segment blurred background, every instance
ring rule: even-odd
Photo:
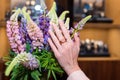
[[[71,11],[69,12],[71,13],[66,16],[69,16],[71,20],[70,25],[71,27],[76,25],[80,20],[88,15],[92,15],[92,17],[90,21],[84,26],[83,30],[79,31],[80,35],[81,43],[80,49],[81,48],[79,55],[78,61],[81,68],[91,80],[120,80],[120,34],[120,0],[55,0],[57,4],[57,14],[60,15],[62,11],[67,10]],[[0,0],[0,58],[2,58],[4,56],[8,55],[9,49],[10,49],[9,42],[6,35],[6,22],[9,18],[12,13],[12,10],[14,10],[18,8],[26,7],[28,12],[29,12],[33,20],[37,20],[36,19],[39,15],[41,11],[40,1],[38,0]],[[8,79],[3,76],[4,65],[0,60],[0,66],[2,66],[0,70],[0,80],[6,80]],[[53,3],[53,0],[45,0],[48,10],[50,9]],[[65,80],[66,76],[59,80]]]

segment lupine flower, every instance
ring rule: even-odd
[[[22,66],[24,66],[29,69],[33,70],[39,67],[37,60],[32,54],[24,52],[23,52],[19,54],[15,57],[7,68],[5,72],[5,75],[8,76],[16,64],[20,63],[24,65]]]
[[[20,31],[21,39],[22,43],[26,43],[30,44],[30,48],[31,46],[30,52],[34,51],[33,50],[32,44],[32,40],[30,38],[26,28],[27,24],[27,21],[22,15],[21,13],[21,17],[20,15],[21,18],[20,23],[19,33]]]
[[[27,29],[30,39],[31,37],[32,42],[32,46],[34,49],[39,48],[40,51],[43,46],[44,38],[43,37],[43,33],[42,32],[36,24],[37,23],[34,23],[31,19],[27,24]]]
[[[75,27],[74,25],[74,29],[73,32],[71,36],[72,39],[74,35],[74,34],[83,28],[83,27],[88,20],[91,19],[92,16],[90,15],[84,18],[80,21],[79,22]]]
[[[62,72],[63,72],[59,66],[56,62],[53,55],[51,55],[51,49],[49,53],[49,51],[50,47],[47,41],[49,36],[48,31],[50,26],[50,22],[54,22],[57,26],[58,24],[58,17],[56,11],[56,3],[54,2],[52,7],[51,9],[47,14],[46,9],[46,5],[44,4],[44,0],[40,0],[41,2],[41,8],[43,12],[39,13],[41,14],[38,20],[38,25],[34,22],[33,21],[30,16],[26,11],[26,8],[16,10],[14,14],[11,16],[10,21],[7,22],[7,35],[9,39],[13,54],[15,53],[19,53],[14,58],[11,56],[9,57],[13,59],[10,59],[11,63],[9,64],[7,61],[8,66],[5,72],[5,75],[8,76],[13,69],[12,78],[10,79],[18,79],[18,77],[18,76],[15,76],[20,74],[16,74],[16,70],[18,73],[23,72],[21,71],[20,71],[23,67],[23,69],[25,68],[29,70],[31,71],[29,72],[30,71],[25,72],[24,70],[23,73],[25,73],[19,76],[19,77],[22,77],[19,79],[26,79],[30,76],[32,78],[37,80],[43,76],[40,75],[44,73],[44,70],[47,70],[48,74],[48,78],[47,78],[48,80],[51,73],[54,77],[55,80],[56,78],[55,72],[61,73]],[[84,24],[89,20],[91,16],[88,17],[79,22],[77,26],[74,27],[76,28],[71,29],[71,38],[73,37],[75,32],[76,32],[83,27]],[[64,12],[63,12],[59,18],[60,19],[62,20],[65,21],[65,26],[67,26],[67,29],[69,29],[69,26],[70,18],[67,18],[66,21],[65,20],[65,15],[70,12],[66,11]],[[40,68],[43,68],[43,71],[40,71]],[[18,65],[22,65],[22,68],[21,66],[19,67]],[[13,70],[14,66],[16,68]],[[39,61],[41,61],[40,65],[39,62]],[[48,68],[51,67],[53,67],[53,70],[52,68]],[[46,65],[47,62],[48,65]],[[46,50],[41,50],[44,49]],[[50,65],[53,64],[55,65]],[[19,20],[19,24],[18,22]],[[43,62],[44,64],[42,64]],[[48,66],[49,64],[49,67]],[[57,70],[54,70],[55,69]],[[29,75],[30,74],[32,75]]]
[[[48,32],[50,25],[50,18],[46,17],[48,16],[41,15],[39,18],[39,28],[42,30],[44,39],[44,44],[47,44],[48,43],[47,40],[49,36]]]
[[[26,61],[21,62],[23,65],[24,66],[29,69],[32,70],[37,69],[39,66],[37,60],[32,54],[28,53],[27,52]]]
[[[10,44],[10,45],[12,49],[15,53],[20,53],[24,51],[25,49],[25,44],[22,43],[21,38],[19,31],[19,26],[17,22],[11,21],[7,21],[7,34]]]

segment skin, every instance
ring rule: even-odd
[[[69,75],[75,71],[80,70],[80,66],[79,68],[77,60],[80,48],[79,49],[80,45],[80,40],[78,35],[76,32],[73,39],[71,39],[69,32],[70,31],[65,28],[65,23],[64,25],[63,21],[59,20],[59,28],[56,24],[52,23],[51,22],[52,31],[50,28],[49,33],[51,37],[51,38],[48,39],[48,41],[54,53],[54,54],[62,68],[63,68],[68,75]]]

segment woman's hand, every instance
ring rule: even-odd
[[[53,30],[54,31],[50,30],[49,29],[49,33],[51,37],[51,38],[48,39],[48,41],[54,53],[54,54],[62,68],[63,68],[68,75],[69,75],[73,72],[81,69],[79,68],[77,60],[80,48],[80,40],[77,33],[76,32],[73,39],[71,39],[69,32],[69,30],[67,30],[64,23],[62,22],[64,21],[59,21],[59,28],[56,24],[52,23],[51,22],[51,26]]]

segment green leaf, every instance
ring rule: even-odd
[[[44,67],[48,66],[48,61],[46,59],[46,61],[44,61],[44,64],[43,62],[41,66]]]
[[[28,75],[26,74],[24,78],[24,80],[28,80]]]
[[[40,72],[37,70],[34,72],[39,76],[41,76]]]
[[[52,73],[52,74],[55,80],[57,80],[56,76],[53,70]]]
[[[10,49],[9,55],[10,53],[10,57],[14,58],[15,56],[16,58],[17,54],[11,50]]]
[[[33,53],[31,54],[36,55],[38,56],[36,57],[40,56],[40,52],[41,53],[37,47]]]
[[[20,80],[24,80],[24,76],[22,76],[21,75]]]
[[[10,56],[6,56],[1,59],[6,62],[7,61],[11,61],[13,58]]]
[[[39,76],[40,75],[36,73],[38,72],[34,71],[32,72],[31,73],[31,77],[35,80],[40,80]]]
[[[53,67],[52,70],[54,70],[54,71],[59,73],[63,73],[63,70],[61,68],[57,67]]]
[[[48,80],[49,80],[51,74],[51,70],[48,70],[47,79]]]
[[[26,52],[28,53],[29,52],[31,48],[29,43],[27,43],[26,46]]]
[[[39,70],[41,73],[41,64],[39,60],[37,58],[37,61],[39,66]]]
[[[12,62],[10,61],[8,61],[4,64],[7,66]]]

